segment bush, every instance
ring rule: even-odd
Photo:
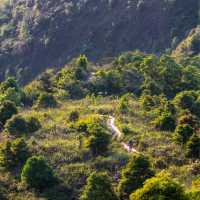
[[[174,104],[179,108],[183,109],[187,109],[191,111],[194,104],[196,100],[197,96],[197,94],[195,92],[191,91],[183,91],[185,92],[181,92],[177,94],[173,101],[174,101]]]
[[[182,124],[184,125],[179,125],[176,127],[175,134],[175,139],[178,143],[183,144],[185,144],[193,134],[194,133],[194,129],[188,124]]]
[[[162,113],[161,116],[160,116],[153,122],[155,126],[155,128],[156,128],[163,131],[174,131],[174,130],[176,126],[176,122],[173,116],[171,115],[173,114],[167,113]]]
[[[37,100],[36,105],[37,108],[55,108],[57,106],[57,102],[53,95],[51,94],[46,93],[42,93],[42,95],[41,93]]]
[[[18,112],[16,106],[13,102],[9,101],[6,101],[2,103],[0,107],[0,122],[4,125],[8,119],[9,119]]]
[[[13,142],[7,141],[6,143],[1,149],[1,154],[0,152],[1,158],[1,165],[7,169],[12,169],[23,165],[27,159],[29,155],[29,153],[27,145],[24,140],[25,139],[18,139],[11,141]]]
[[[134,155],[124,169],[122,171],[122,175],[121,179],[119,183],[118,189],[120,196],[121,199],[125,199],[128,198],[131,193],[132,192],[137,189],[141,187],[142,187],[143,184],[145,180],[153,176],[154,174],[150,166],[150,164],[147,158],[142,155]]]
[[[41,125],[38,119],[34,117],[29,117],[26,119],[28,130],[29,133],[33,133],[37,131],[41,128]]]
[[[104,155],[107,152],[110,141],[110,135],[106,133],[106,130],[102,127],[99,125],[91,127],[90,126],[89,131],[90,135],[88,139],[87,140],[87,147],[89,148],[93,155],[94,156]]]
[[[27,122],[26,121],[23,117],[19,115],[17,115],[13,116],[10,120],[8,120],[5,126],[6,131],[10,134],[12,135],[19,136],[23,134],[26,134],[28,130]]]
[[[186,148],[186,156],[190,158],[200,159],[200,139],[195,133],[189,140],[187,143]]]
[[[155,105],[155,102],[153,96],[149,95],[142,95],[140,99],[140,102],[142,106],[146,111],[150,111]]]
[[[77,111],[72,111],[69,116],[69,121],[74,122],[78,120],[79,118],[79,112]]]
[[[197,118],[189,112],[189,114],[187,111],[187,113],[181,116],[178,120],[178,124],[181,125],[187,124],[194,128],[195,129],[197,129],[199,125],[198,122]]]
[[[130,197],[130,200],[165,200],[169,199],[170,200],[187,200],[186,195],[182,187],[178,183],[174,181],[170,178],[165,175],[162,175],[158,177],[154,177],[146,181],[144,185],[141,189],[136,190]]]
[[[118,199],[112,188],[111,182],[107,174],[103,173],[98,173],[94,172],[96,173],[92,173],[87,180],[87,183],[82,194],[80,198],[80,200],[118,200]]]
[[[43,157],[41,157],[33,156],[27,160],[23,168],[21,175],[21,180],[25,182],[29,186],[33,188],[35,188],[39,190],[42,190],[49,187],[54,185],[56,180],[54,174],[52,170],[46,162]]]

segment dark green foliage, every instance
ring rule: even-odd
[[[28,129],[27,123],[25,119],[21,116],[19,115],[15,115],[10,119],[9,119],[5,125],[5,128],[7,132],[11,135],[18,136],[20,136],[27,133]]]
[[[182,124],[184,125],[179,125],[176,127],[175,134],[175,139],[178,143],[183,144],[185,144],[190,138],[193,134],[194,133],[194,129],[188,124]]]
[[[76,121],[79,119],[79,112],[77,111],[72,111],[69,116],[69,121],[75,122]]]
[[[39,87],[40,87],[39,89],[44,92],[51,93],[53,92],[53,80],[52,80],[54,76],[55,73],[54,70],[48,70],[42,74],[41,75],[39,78]]]
[[[27,118],[26,119],[27,125],[28,131],[27,129],[28,133],[33,133],[40,129],[41,127],[41,125],[38,119],[34,117],[29,117]]]
[[[154,173],[151,168],[150,163],[148,159],[142,155],[137,155],[133,156],[127,165],[122,171],[122,176],[118,186],[118,189],[120,196],[121,199],[128,198],[131,193],[135,190],[141,187],[145,181],[147,179],[153,176],[154,174]]]
[[[9,89],[10,88],[12,88],[16,90],[17,92],[19,89],[19,87],[15,78],[13,77],[8,77],[5,81],[1,83],[1,87],[0,87],[3,92]]]
[[[184,91],[182,92],[177,94],[175,98],[174,99],[174,103],[178,108],[183,109],[187,109],[191,111],[197,97],[197,94],[195,92],[191,91]]]
[[[155,101],[153,97],[154,96],[149,95],[145,95],[145,94],[140,97],[140,102],[142,106],[146,111],[150,111],[155,105]]]
[[[154,122],[155,128],[156,128],[163,131],[174,131],[174,130],[176,126],[176,122],[174,116],[170,113],[164,113],[166,112],[163,113],[159,116],[158,116]]]
[[[0,122],[4,125],[8,119],[10,119],[13,115],[17,114],[18,111],[15,104],[13,102],[9,101],[4,101],[0,106]]]
[[[159,175],[161,176],[150,178],[152,179],[147,180],[142,188],[137,190],[130,196],[130,200],[187,200],[186,194],[185,194],[183,189],[180,184],[179,184],[171,179],[171,178],[164,175]]]
[[[29,153],[27,145],[24,140],[24,139],[19,138],[19,139],[14,140],[10,142],[11,141],[7,141],[3,147],[1,147],[0,157],[1,159],[1,165],[7,169],[11,170],[12,169],[23,165],[27,159],[29,155]]]
[[[36,105],[37,108],[55,108],[58,104],[55,98],[52,94],[44,93],[40,94],[40,95],[37,100]]]
[[[24,94],[23,93],[17,82],[15,78],[11,77],[8,77],[5,81],[0,84],[0,90],[1,94],[0,97],[0,102],[8,101],[12,101],[13,102],[17,105],[21,105],[22,98]]]
[[[198,137],[195,133],[189,140],[186,145],[186,156],[190,158],[199,159],[200,159],[200,137]]]
[[[106,131],[104,128],[99,125],[95,125],[89,128],[89,133],[90,135],[87,139],[87,146],[90,150],[93,155],[93,156],[106,155],[104,154],[108,151],[108,147],[110,142],[110,136]]]
[[[52,170],[44,159],[45,158],[41,157],[33,156],[27,160],[23,168],[21,175],[21,179],[30,187],[35,188],[39,190],[42,190],[49,187],[54,185],[56,182],[56,180],[54,174]]]
[[[194,128],[195,129],[197,129],[199,125],[198,120],[196,117],[189,112],[185,112],[187,113],[183,115],[178,119],[178,124],[180,125],[187,124]]]
[[[97,173],[95,172],[91,174],[87,180],[87,183],[82,194],[80,198],[80,200],[118,200],[118,199],[112,188],[111,182],[110,179],[106,173]]]

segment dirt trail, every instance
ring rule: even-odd
[[[122,139],[123,134],[118,128],[115,124],[115,118],[111,116],[109,116],[109,118],[107,122],[108,127],[112,130],[113,133],[113,137],[117,139],[118,140]],[[130,146],[127,144],[123,142],[121,142],[121,144],[126,151],[130,152],[139,153],[136,149],[132,147],[131,149]]]

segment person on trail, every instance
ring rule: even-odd
[[[133,141],[131,140],[129,140],[128,144],[129,150],[130,152],[133,147]]]

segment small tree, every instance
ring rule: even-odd
[[[187,143],[186,148],[186,156],[192,158],[199,159],[200,157],[200,138],[195,134],[194,134]]]
[[[15,115],[10,119],[8,120],[5,126],[6,131],[10,134],[12,135],[19,136],[23,134],[23,133],[27,133],[28,129],[26,120],[21,116],[19,115]]]
[[[1,158],[1,162],[2,166],[6,168],[7,169],[12,169],[16,167],[21,166],[24,164],[27,159],[29,155],[29,153],[27,145],[24,140],[25,139],[20,138],[18,139],[11,141],[13,142],[7,141],[6,143],[1,149],[1,154],[0,152]]]
[[[187,109],[191,111],[197,97],[195,96],[197,96],[195,92],[191,91],[184,91],[179,93],[178,93],[174,99],[174,101],[173,99],[175,105],[179,108],[183,109]]]
[[[0,122],[4,125],[8,119],[9,119],[18,112],[16,106],[13,102],[9,101],[7,101],[3,102],[0,106]]]
[[[51,94],[46,93],[42,93],[38,98],[37,102],[36,103],[36,107],[39,108],[53,108],[57,106],[57,102],[54,96]]]
[[[144,185],[141,189],[136,190],[130,197],[130,200],[168,200],[166,199],[173,200],[187,200],[185,193],[181,185],[174,181],[169,177],[165,176],[167,175],[163,175],[159,177],[154,177],[146,181]]]
[[[183,144],[185,144],[193,134],[194,133],[194,129],[188,124],[182,124],[184,125],[179,125],[176,127],[175,134],[175,139],[178,143]]]
[[[89,148],[93,155],[94,156],[104,155],[107,152],[109,143],[110,143],[110,135],[106,133],[105,129],[99,125],[98,125],[94,127],[91,127],[89,131],[90,135],[88,139],[87,140],[87,147]]]
[[[27,123],[28,131],[29,133],[33,133],[37,131],[41,128],[41,125],[38,119],[34,117],[29,117],[26,119]]]
[[[78,121],[79,117],[79,112],[77,111],[72,111],[69,116],[69,121],[73,122]]]
[[[162,113],[154,122],[155,127],[160,130],[165,131],[174,131],[174,130],[176,126],[176,122],[173,116],[171,115],[173,114],[167,113]]]
[[[98,173],[94,172],[96,173],[92,173],[87,180],[87,183],[82,194],[80,198],[80,200],[118,200],[118,199],[112,188],[111,182],[107,174],[103,173]]]
[[[142,155],[134,155],[124,169],[122,171],[122,176],[120,181],[118,187],[119,194],[121,199],[127,199],[131,193],[132,192],[137,189],[141,187],[142,187],[143,184],[145,180],[153,176],[154,174],[150,166],[150,163],[147,158]]]
[[[55,182],[55,178],[54,174],[52,170],[46,162],[43,157],[41,157],[33,156],[27,160],[24,166],[22,171],[21,176],[22,181],[26,182],[28,186],[41,190],[50,186],[52,186]]]

